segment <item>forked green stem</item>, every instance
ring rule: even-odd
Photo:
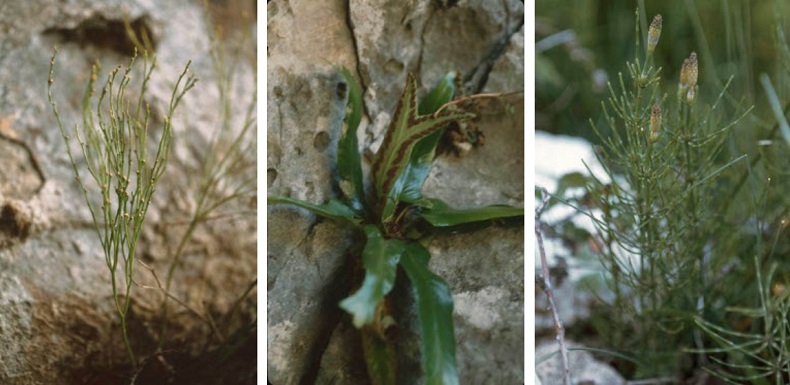
[[[136,246],[142,230],[143,223],[158,181],[164,173],[168,161],[172,135],[172,117],[184,94],[194,86],[197,80],[188,74],[189,62],[179,77],[174,88],[152,165],[147,153],[150,110],[144,100],[147,85],[156,63],[155,59],[149,64],[145,53],[139,97],[136,108],[132,110],[132,101],[125,95],[131,80],[136,54],[123,72],[119,66],[110,72],[94,107],[91,102],[95,93],[94,86],[99,74],[99,65],[94,65],[82,104],[82,126],[76,125],[74,133],[85,159],[85,166],[98,186],[98,190],[91,194],[82,179],[77,162],[71,151],[71,143],[52,95],[55,60],[57,53],[56,48],[51,60],[49,79],[48,97],[67,149],[68,156],[88,207],[104,253],[106,264],[110,273],[113,301],[119,315],[124,343],[132,366],[136,367],[137,363],[128,332],[127,317],[130,308],[135,265]],[[118,282],[119,266],[121,262],[124,282],[123,293],[119,292]],[[101,219],[98,214],[92,194],[100,199]]]

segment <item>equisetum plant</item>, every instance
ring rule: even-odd
[[[692,51],[682,65],[676,94],[661,95],[661,69],[653,67],[653,53],[660,39],[663,18],[657,14],[648,30],[645,50],[641,51],[638,15],[637,11],[636,52],[644,57],[628,64],[629,82],[620,72],[617,89],[610,84],[609,103],[601,103],[607,132],[590,122],[602,143],[596,153],[605,173],[560,181],[561,189],[574,185],[588,188],[585,196],[570,203],[559,190],[555,197],[573,205],[591,218],[597,227],[596,246],[606,274],[609,291],[600,296],[611,309],[600,331],[608,343],[617,350],[633,353],[638,364],[636,377],[673,372],[684,349],[702,349],[705,345],[704,333],[694,326],[694,318],[706,319],[719,304],[709,300],[721,290],[721,282],[716,275],[728,262],[727,253],[719,249],[722,245],[711,240],[724,229],[715,197],[719,186],[713,182],[745,155],[724,161],[719,156],[729,131],[749,110],[729,122],[720,122],[725,113],[720,105],[727,87],[722,90],[713,105],[707,106],[700,101],[697,55]],[[699,355],[695,358],[702,363],[706,358]]]
[[[127,68],[118,67],[111,70],[95,101],[95,87],[101,66],[94,64],[82,102],[82,125],[76,124],[71,133],[65,128],[52,93],[57,48],[50,62],[48,97],[62,135],[75,177],[80,186],[102,246],[112,286],[112,297],[119,316],[123,339],[131,364],[136,365],[135,355],[130,342],[127,327],[127,318],[132,296],[137,245],[146,215],[158,182],[166,169],[173,135],[172,117],[184,95],[195,86],[197,79],[190,75],[188,63],[176,82],[160,131],[155,132],[159,138],[153,158],[148,154],[151,118],[150,107],[144,100],[148,83],[156,63],[155,58],[150,61],[144,51],[140,86],[137,98],[127,95],[137,55],[132,58]],[[77,160],[72,153],[71,144],[74,137],[78,142],[87,170],[96,185],[84,180]]]
[[[394,285],[398,266],[402,268],[412,285],[422,340],[422,360],[426,385],[458,384],[455,360],[455,339],[452,316],[453,303],[448,284],[428,269],[430,254],[421,240],[435,228],[449,227],[502,218],[523,217],[523,208],[497,205],[457,211],[440,200],[423,197],[421,189],[430,171],[437,145],[445,127],[452,122],[461,122],[473,118],[473,114],[460,110],[452,100],[457,91],[454,84],[455,73],[449,73],[418,105],[416,93],[417,87],[414,76],[410,74],[385,135],[382,145],[372,159],[370,187],[365,189],[356,132],[361,119],[361,89],[346,68],[341,70],[347,90],[348,101],[337,151],[337,171],[334,182],[343,196],[323,204],[315,204],[281,196],[267,197],[268,204],[290,204],[307,209],[321,216],[347,222],[364,233],[366,241],[360,257],[365,273],[361,286],[355,293],[340,302],[340,307],[352,316],[354,325],[361,331],[368,373],[374,384],[396,384],[395,342],[390,331],[395,325],[388,296]]]
[[[748,8],[721,10],[727,21],[714,27],[716,32],[733,31],[730,20],[761,20],[758,27],[737,31],[731,36],[713,36],[703,28],[703,21],[722,20],[707,8],[690,6],[679,12],[665,32],[676,33],[687,31],[686,18],[698,35],[678,43],[661,36],[662,19],[657,16],[650,28],[638,29],[636,57],[620,77],[613,77],[609,98],[602,107],[603,116],[593,125],[601,145],[595,147],[605,171],[567,174],[560,179],[552,204],[569,203],[579,209],[577,215],[551,223],[554,236],[576,247],[573,256],[602,263],[603,269],[576,282],[597,295],[590,315],[580,322],[595,329],[602,348],[595,351],[612,354],[619,372],[634,383],[684,382],[709,382],[736,384],[786,384],[790,378],[790,289],[790,268],[786,256],[790,253],[787,232],[790,223],[788,185],[790,129],[787,116],[790,111],[787,90],[790,83],[790,46],[786,38],[786,1],[766,2],[767,12],[762,18],[754,19]],[[756,32],[772,35],[759,49],[748,48],[737,59],[725,50],[734,39],[746,45],[755,40],[749,34]],[[579,215],[588,215],[597,227],[593,234],[572,224]],[[655,69],[654,61],[678,57],[669,63],[676,70]],[[568,334],[589,336],[589,328],[570,328]],[[738,81],[720,81],[721,74],[735,74]]]

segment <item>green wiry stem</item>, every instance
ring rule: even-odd
[[[143,223],[158,181],[164,173],[168,160],[172,136],[172,117],[184,94],[194,86],[197,80],[188,74],[189,63],[178,79],[173,91],[155,156],[150,166],[147,151],[147,142],[150,119],[150,108],[144,101],[148,82],[155,67],[155,59],[149,64],[145,52],[139,100],[135,109],[131,109],[131,101],[126,95],[126,91],[131,82],[136,54],[123,72],[119,66],[110,72],[94,107],[91,102],[95,93],[94,86],[99,73],[98,63],[93,68],[82,104],[82,127],[76,125],[74,132],[85,159],[86,168],[100,189],[95,193],[101,202],[101,220],[97,215],[91,195],[80,176],[79,168],[70,148],[70,137],[65,129],[52,95],[56,49],[51,61],[48,96],[64,140],[72,167],[92,217],[105,257],[105,261],[110,274],[113,300],[120,319],[124,344],[133,367],[137,363],[128,333],[127,316],[130,308],[134,275],[136,248],[142,229]],[[123,269],[124,289],[119,288],[119,265]]]

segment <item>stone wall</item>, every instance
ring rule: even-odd
[[[341,124],[344,105],[334,92],[340,80],[332,67],[344,65],[361,81],[364,94],[364,117],[358,133],[363,154],[371,155],[377,148],[409,71],[416,73],[422,95],[449,71],[460,70],[468,92],[503,92],[523,90],[523,4],[519,1],[472,1],[387,0],[268,1],[267,40],[267,182],[269,195],[284,195],[321,204],[332,197],[330,164],[332,141]],[[274,385],[313,383],[324,384],[368,384],[362,359],[360,340],[348,317],[336,304],[349,294],[348,272],[350,259],[359,252],[360,242],[352,229],[297,209],[279,205],[268,209],[267,259],[268,381]],[[523,331],[524,233],[522,228],[491,226],[481,231],[437,236],[430,245],[432,270],[447,280],[454,297],[458,369],[462,384],[523,384]],[[493,204],[524,204],[524,135],[523,98],[514,98],[509,113],[504,107],[482,114],[479,125],[486,138],[485,145],[474,148],[463,158],[448,153],[438,158],[423,191],[459,208]],[[399,283],[395,290],[400,313],[399,338],[399,384],[422,384],[416,319],[408,288]]]

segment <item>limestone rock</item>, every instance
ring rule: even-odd
[[[302,383],[316,374],[318,362],[341,313],[337,303],[347,294],[349,287],[344,281],[348,268],[348,253],[354,238],[348,231],[331,223],[316,223],[312,215],[281,209],[270,209],[269,213],[267,262],[268,272],[267,282],[268,294],[267,357],[268,381],[279,384]]]
[[[335,195],[332,186],[332,149],[341,121],[344,100],[335,95],[339,81],[332,66],[344,65],[360,80],[364,96],[363,120],[359,130],[360,150],[369,155],[376,151],[409,71],[416,73],[422,95],[448,71],[461,70],[470,92],[479,92],[490,84],[494,92],[521,90],[523,75],[523,4],[519,1],[489,2],[442,2],[426,0],[327,1],[315,6],[311,1],[272,1],[268,3],[268,135],[267,183],[270,195],[283,195],[322,204]],[[268,272],[268,382],[287,385],[315,380],[319,384],[368,384],[358,333],[346,313],[338,312],[337,301],[350,294],[351,287],[345,267],[361,246],[359,235],[349,228],[285,205],[269,206]],[[431,269],[448,282],[456,302],[455,321],[459,377],[463,383],[523,383],[523,228],[491,225],[480,232],[438,235],[431,244]],[[473,147],[464,159],[448,154],[439,157],[424,187],[425,195],[439,198],[458,208],[495,204],[521,205],[524,200],[523,159],[524,126],[522,97],[515,97],[504,105],[482,110],[478,127],[486,134],[486,145]],[[423,383],[415,308],[406,277],[400,273],[392,298],[398,322],[399,384]],[[319,228],[334,235],[330,242],[317,239]]]

